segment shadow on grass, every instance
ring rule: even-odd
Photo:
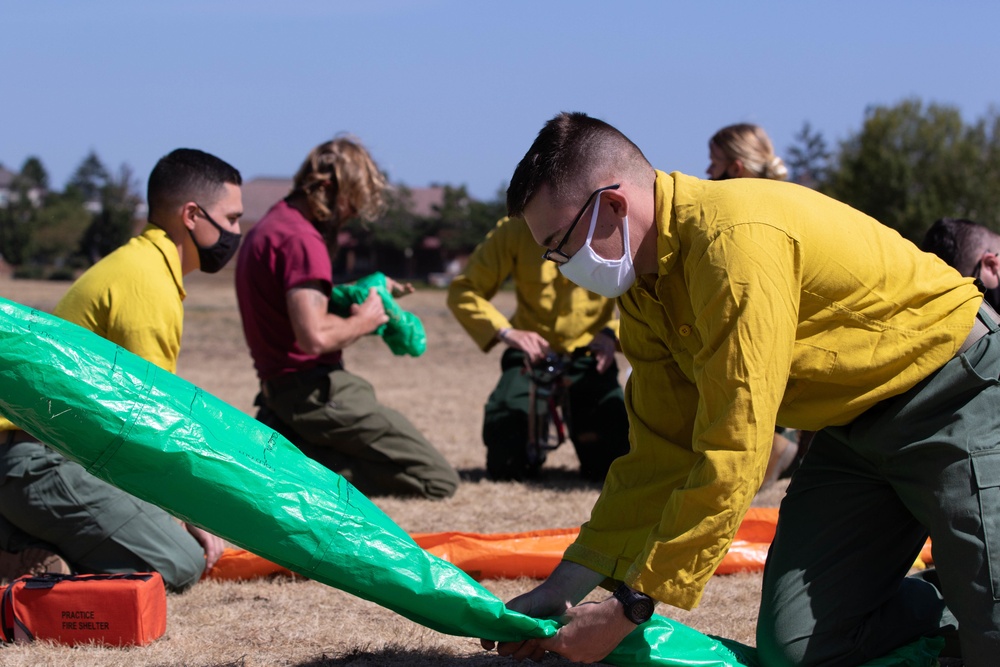
[[[440,666],[485,667],[502,666],[509,667],[516,664],[510,657],[501,657],[494,653],[484,653],[480,655],[451,656],[428,650],[412,650],[395,645],[377,649],[355,649],[339,657],[328,657],[324,655],[320,658],[294,664],[293,667],[378,667],[388,665],[405,665],[409,667],[435,667]],[[547,658],[546,663],[570,665],[575,664],[551,654]],[[230,665],[221,665],[216,667],[230,667]],[[232,666],[238,667],[238,662]]]
[[[485,482],[493,482],[499,484],[521,484],[538,490],[574,490],[587,489],[598,490],[602,488],[603,482],[587,480],[581,477],[578,470],[564,467],[543,467],[533,477],[529,477],[522,480],[508,480],[496,481],[492,479],[484,468],[461,468],[457,470],[462,481],[474,483]]]

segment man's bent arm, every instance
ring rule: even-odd
[[[483,351],[489,351],[497,341],[497,332],[511,326],[510,321],[490,302],[512,271],[517,249],[510,238],[509,221],[501,220],[474,251],[462,273],[456,277],[449,286],[447,303],[453,315]]]
[[[723,557],[763,477],[773,436],[774,421],[788,381],[796,333],[800,280],[797,244],[780,231],[765,225],[743,225],[715,236],[704,251],[691,259],[691,309],[699,315],[695,323],[701,343],[691,370],[699,399],[690,440],[692,463],[686,480],[671,493],[657,526],[650,532],[646,546],[624,578],[627,583],[652,596],[687,609],[696,604],[709,577]],[[656,406],[645,401],[643,406],[634,406],[638,423]]]
[[[348,346],[388,321],[380,298],[373,288],[364,303],[352,307],[352,313],[347,319],[328,312],[329,296],[321,289],[323,284],[316,280],[287,290],[286,301],[289,316],[299,349],[308,354],[317,355],[338,350]]]

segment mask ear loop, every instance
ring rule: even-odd
[[[595,199],[591,222],[590,223],[588,234],[586,241],[586,244],[589,248],[596,228],[597,217],[598,218],[600,198],[603,193],[598,193]]]
[[[981,273],[983,260],[982,256],[974,266],[971,273],[971,277],[973,277],[975,286],[985,295],[987,288],[981,279]]]
[[[594,208],[585,246],[593,252],[591,245],[592,239],[595,231],[599,210],[599,206],[600,198],[603,193],[598,193],[595,199]],[[623,253],[622,257],[616,260],[605,260],[609,262],[619,262],[625,259],[626,256],[630,256],[630,245],[628,229],[628,219],[627,216],[623,219],[623,225],[622,229],[623,237]]]

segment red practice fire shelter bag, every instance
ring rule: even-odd
[[[22,577],[14,581],[4,590],[0,610],[0,624],[5,641],[50,640],[69,645],[94,643],[119,646],[148,644],[164,634],[166,627],[166,593],[160,573],[154,573],[68,575],[51,573]]]

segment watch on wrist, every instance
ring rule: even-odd
[[[623,583],[614,592],[613,596],[621,602],[625,616],[631,621],[637,625],[644,623],[650,619],[654,612],[655,603],[652,598],[642,593],[632,589]]]

